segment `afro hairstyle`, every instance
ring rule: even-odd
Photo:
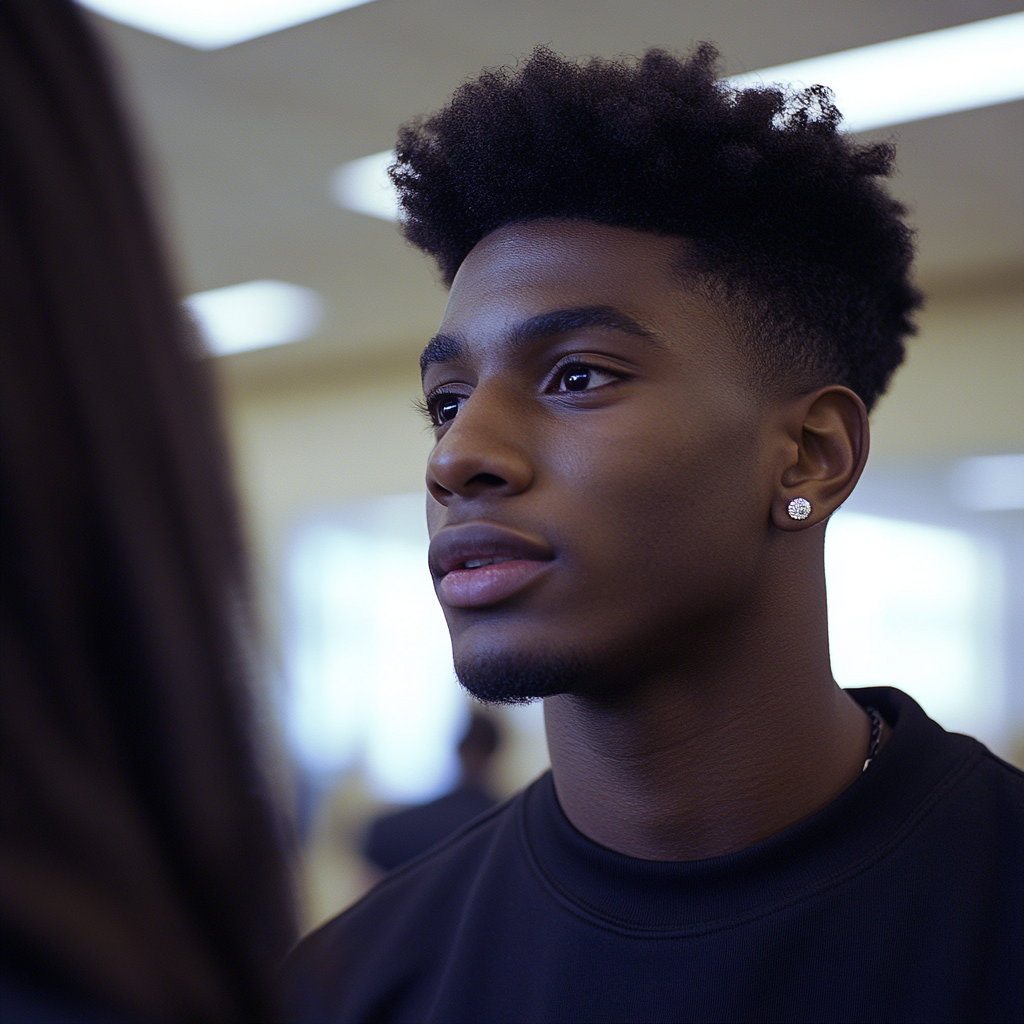
[[[824,86],[793,94],[777,88],[734,89],[720,78],[717,49],[704,42],[685,59],[653,48],[641,58],[574,62],[540,46],[520,66],[487,71],[460,87],[446,107],[402,127],[390,175],[399,193],[405,238],[435,260],[447,285],[477,242],[505,225],[549,218],[580,219],[682,239],[679,274],[731,309],[759,385],[796,393],[835,382],[850,387],[871,408],[904,358],[904,338],[915,332],[912,315],[922,298],[909,279],[914,240],[903,209],[880,182],[893,171],[894,150],[891,144],[860,145],[838,130],[840,116]]]

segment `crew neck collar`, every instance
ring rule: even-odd
[[[589,840],[572,826],[559,806],[550,771],[538,780],[519,803],[519,829],[528,859],[548,889],[573,912],[613,931],[653,937],[704,933],[730,927],[769,914],[842,882],[867,868],[894,849],[950,788],[981,761],[985,748],[968,737],[947,733],[907,695],[891,687],[848,690],[858,704],[874,706],[893,729],[888,741],[869,769],[827,807],[776,835],[747,849],[708,859],[679,862],[648,861],[613,852]]]

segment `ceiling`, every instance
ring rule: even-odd
[[[592,0],[378,0],[310,23],[217,51],[197,51],[90,15],[112,48],[147,150],[186,293],[263,277],[315,287],[326,299],[327,315],[318,335],[302,343],[228,357],[236,372],[282,375],[339,360],[387,358],[421,344],[435,329],[445,299],[428,263],[401,240],[394,225],[340,209],[330,201],[329,178],[339,163],[391,147],[399,123],[442,104],[457,85],[484,67],[510,63],[540,42],[569,55],[637,53],[652,45],[685,51],[697,39],[717,42],[731,74],[1019,10],[1021,3],[990,0],[806,0],[693,0]],[[899,139],[901,172],[894,189],[910,206],[920,239],[919,278],[932,291],[1015,275],[1024,267],[1024,101],[909,124],[875,134]]]

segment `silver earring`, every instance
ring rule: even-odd
[[[797,497],[789,502],[787,510],[790,517],[794,520],[801,521],[807,519],[811,513],[812,509],[811,503],[806,499],[802,497]]]

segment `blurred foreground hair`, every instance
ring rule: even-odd
[[[903,209],[879,183],[892,172],[894,151],[888,144],[859,145],[838,130],[840,115],[822,86],[792,96],[776,88],[734,90],[720,79],[717,51],[705,42],[686,59],[653,49],[637,60],[590,60],[582,65],[540,47],[519,67],[486,71],[460,88],[446,107],[401,129],[392,176],[401,197],[405,237],[435,259],[448,285],[469,252],[485,235],[505,225],[549,218],[586,220],[681,238],[680,277],[730,307],[738,319],[754,369],[754,382],[770,390],[803,391],[835,382],[852,388],[870,409],[904,357],[904,338],[915,331],[911,315],[922,299],[908,279],[914,249]]]
[[[0,10],[0,129],[3,151],[0,187],[0,486],[0,671],[0,768],[3,790],[0,903],[5,975],[17,983],[145,1020],[268,1021],[275,1019],[270,979],[293,938],[289,886],[277,824],[251,736],[245,560],[209,372],[188,339],[141,185],[139,170],[103,60],[78,8],[66,0],[5,0]]]

